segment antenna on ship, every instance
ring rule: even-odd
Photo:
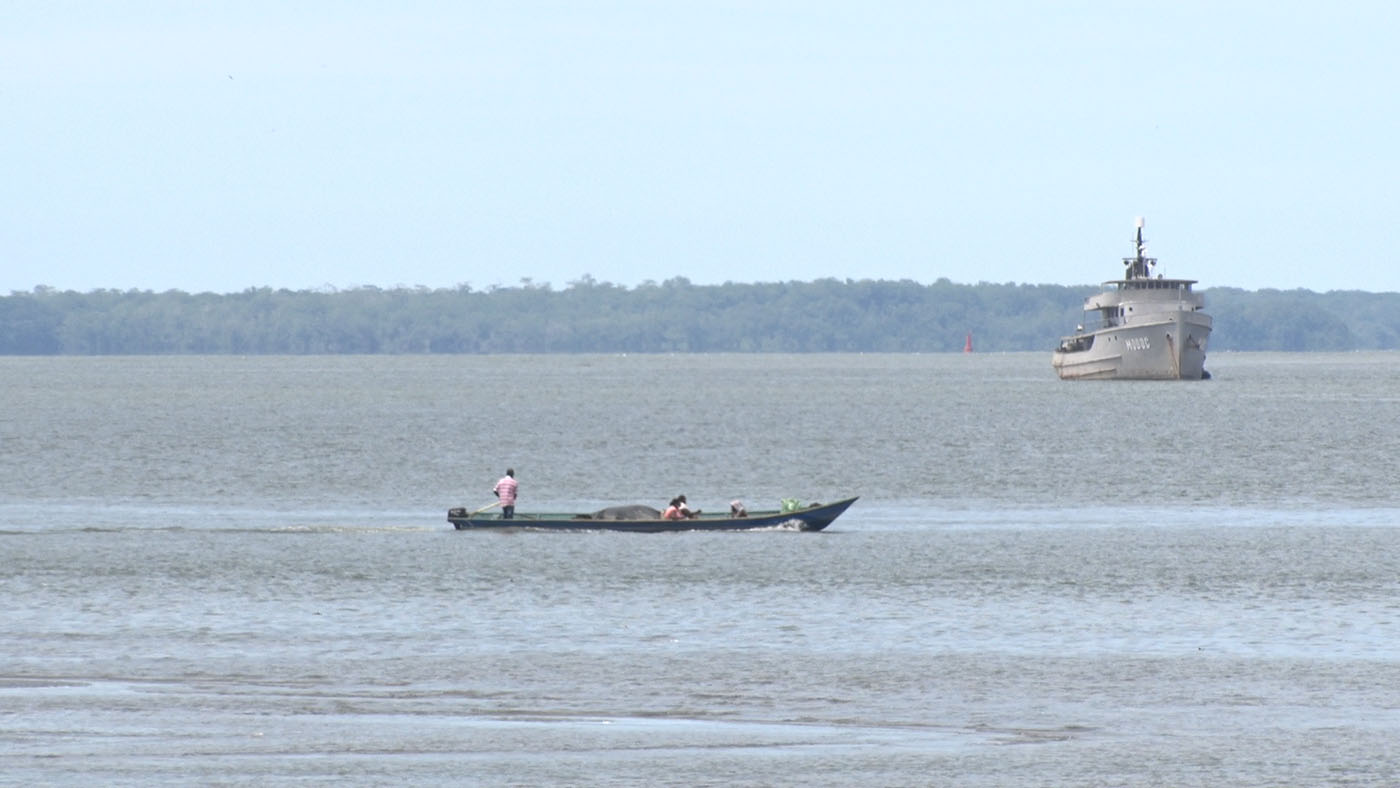
[[[1135,258],[1124,258],[1124,263],[1128,268],[1127,278],[1150,278],[1150,267],[1156,263],[1155,259],[1145,257],[1145,243],[1142,236],[1144,221],[1143,217],[1137,217],[1135,221],[1136,230],[1135,245]]]

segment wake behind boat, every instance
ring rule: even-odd
[[[1085,300],[1086,321],[1074,334],[1063,338],[1052,356],[1052,365],[1061,379],[1173,379],[1196,380],[1210,377],[1204,369],[1207,342],[1212,328],[1212,318],[1201,310],[1205,304],[1202,296],[1191,289],[1197,280],[1153,278],[1151,272],[1157,259],[1146,257],[1142,235],[1143,219],[1137,219],[1136,256],[1122,259],[1127,269],[1124,279],[1103,282],[1103,291]]]
[[[468,512],[462,508],[449,509],[447,520],[458,530],[489,528],[521,528],[576,531],[601,530],[651,533],[685,531],[736,531],[781,528],[806,531],[819,531],[825,528],[859,498],[853,497],[829,504],[814,504],[783,510],[753,511],[739,518],[728,513],[710,514],[701,513],[689,518],[674,520],[663,519],[659,510],[644,506],[615,507],[588,514],[569,514],[547,513],[541,514],[515,513],[512,519],[505,519],[497,512]]]

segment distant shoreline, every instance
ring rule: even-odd
[[[824,352],[961,353],[969,333],[976,352],[1046,351],[1081,320],[1083,299],[1097,290],[1096,286],[931,283],[826,279],[809,282],[699,285],[677,278],[632,289],[586,279],[559,291],[546,285],[491,289],[361,288],[328,292],[251,289],[231,294],[100,290],[83,293],[43,288],[0,296],[0,355],[344,355],[554,353],[815,353]],[[1201,289],[1216,323],[1209,351],[1332,351],[1400,349],[1400,292]]]

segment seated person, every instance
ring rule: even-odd
[[[747,512],[743,504],[740,500],[735,500],[731,502],[730,517],[741,518],[747,517]]]
[[[685,495],[681,494],[676,499],[679,509],[683,517],[688,518],[693,518],[700,514],[700,510],[691,510],[688,505]]]
[[[680,507],[680,502],[678,498],[673,498],[668,505],[661,517],[666,520],[679,520],[684,519],[686,515],[682,511]]]

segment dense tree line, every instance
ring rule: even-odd
[[[339,291],[296,291],[255,288],[232,294],[102,290],[81,293],[42,287],[0,298],[0,354],[302,354],[660,352],[959,352],[970,332],[979,351],[1048,350],[1081,319],[1082,302],[1097,287],[1045,285],[860,280],[701,285],[680,278],[628,288],[584,277],[560,290],[526,280],[516,287],[430,289],[365,287]],[[1400,348],[1400,294],[1351,291],[1315,292],[1216,288],[1204,291],[1215,325],[1210,349],[1290,351]]]

